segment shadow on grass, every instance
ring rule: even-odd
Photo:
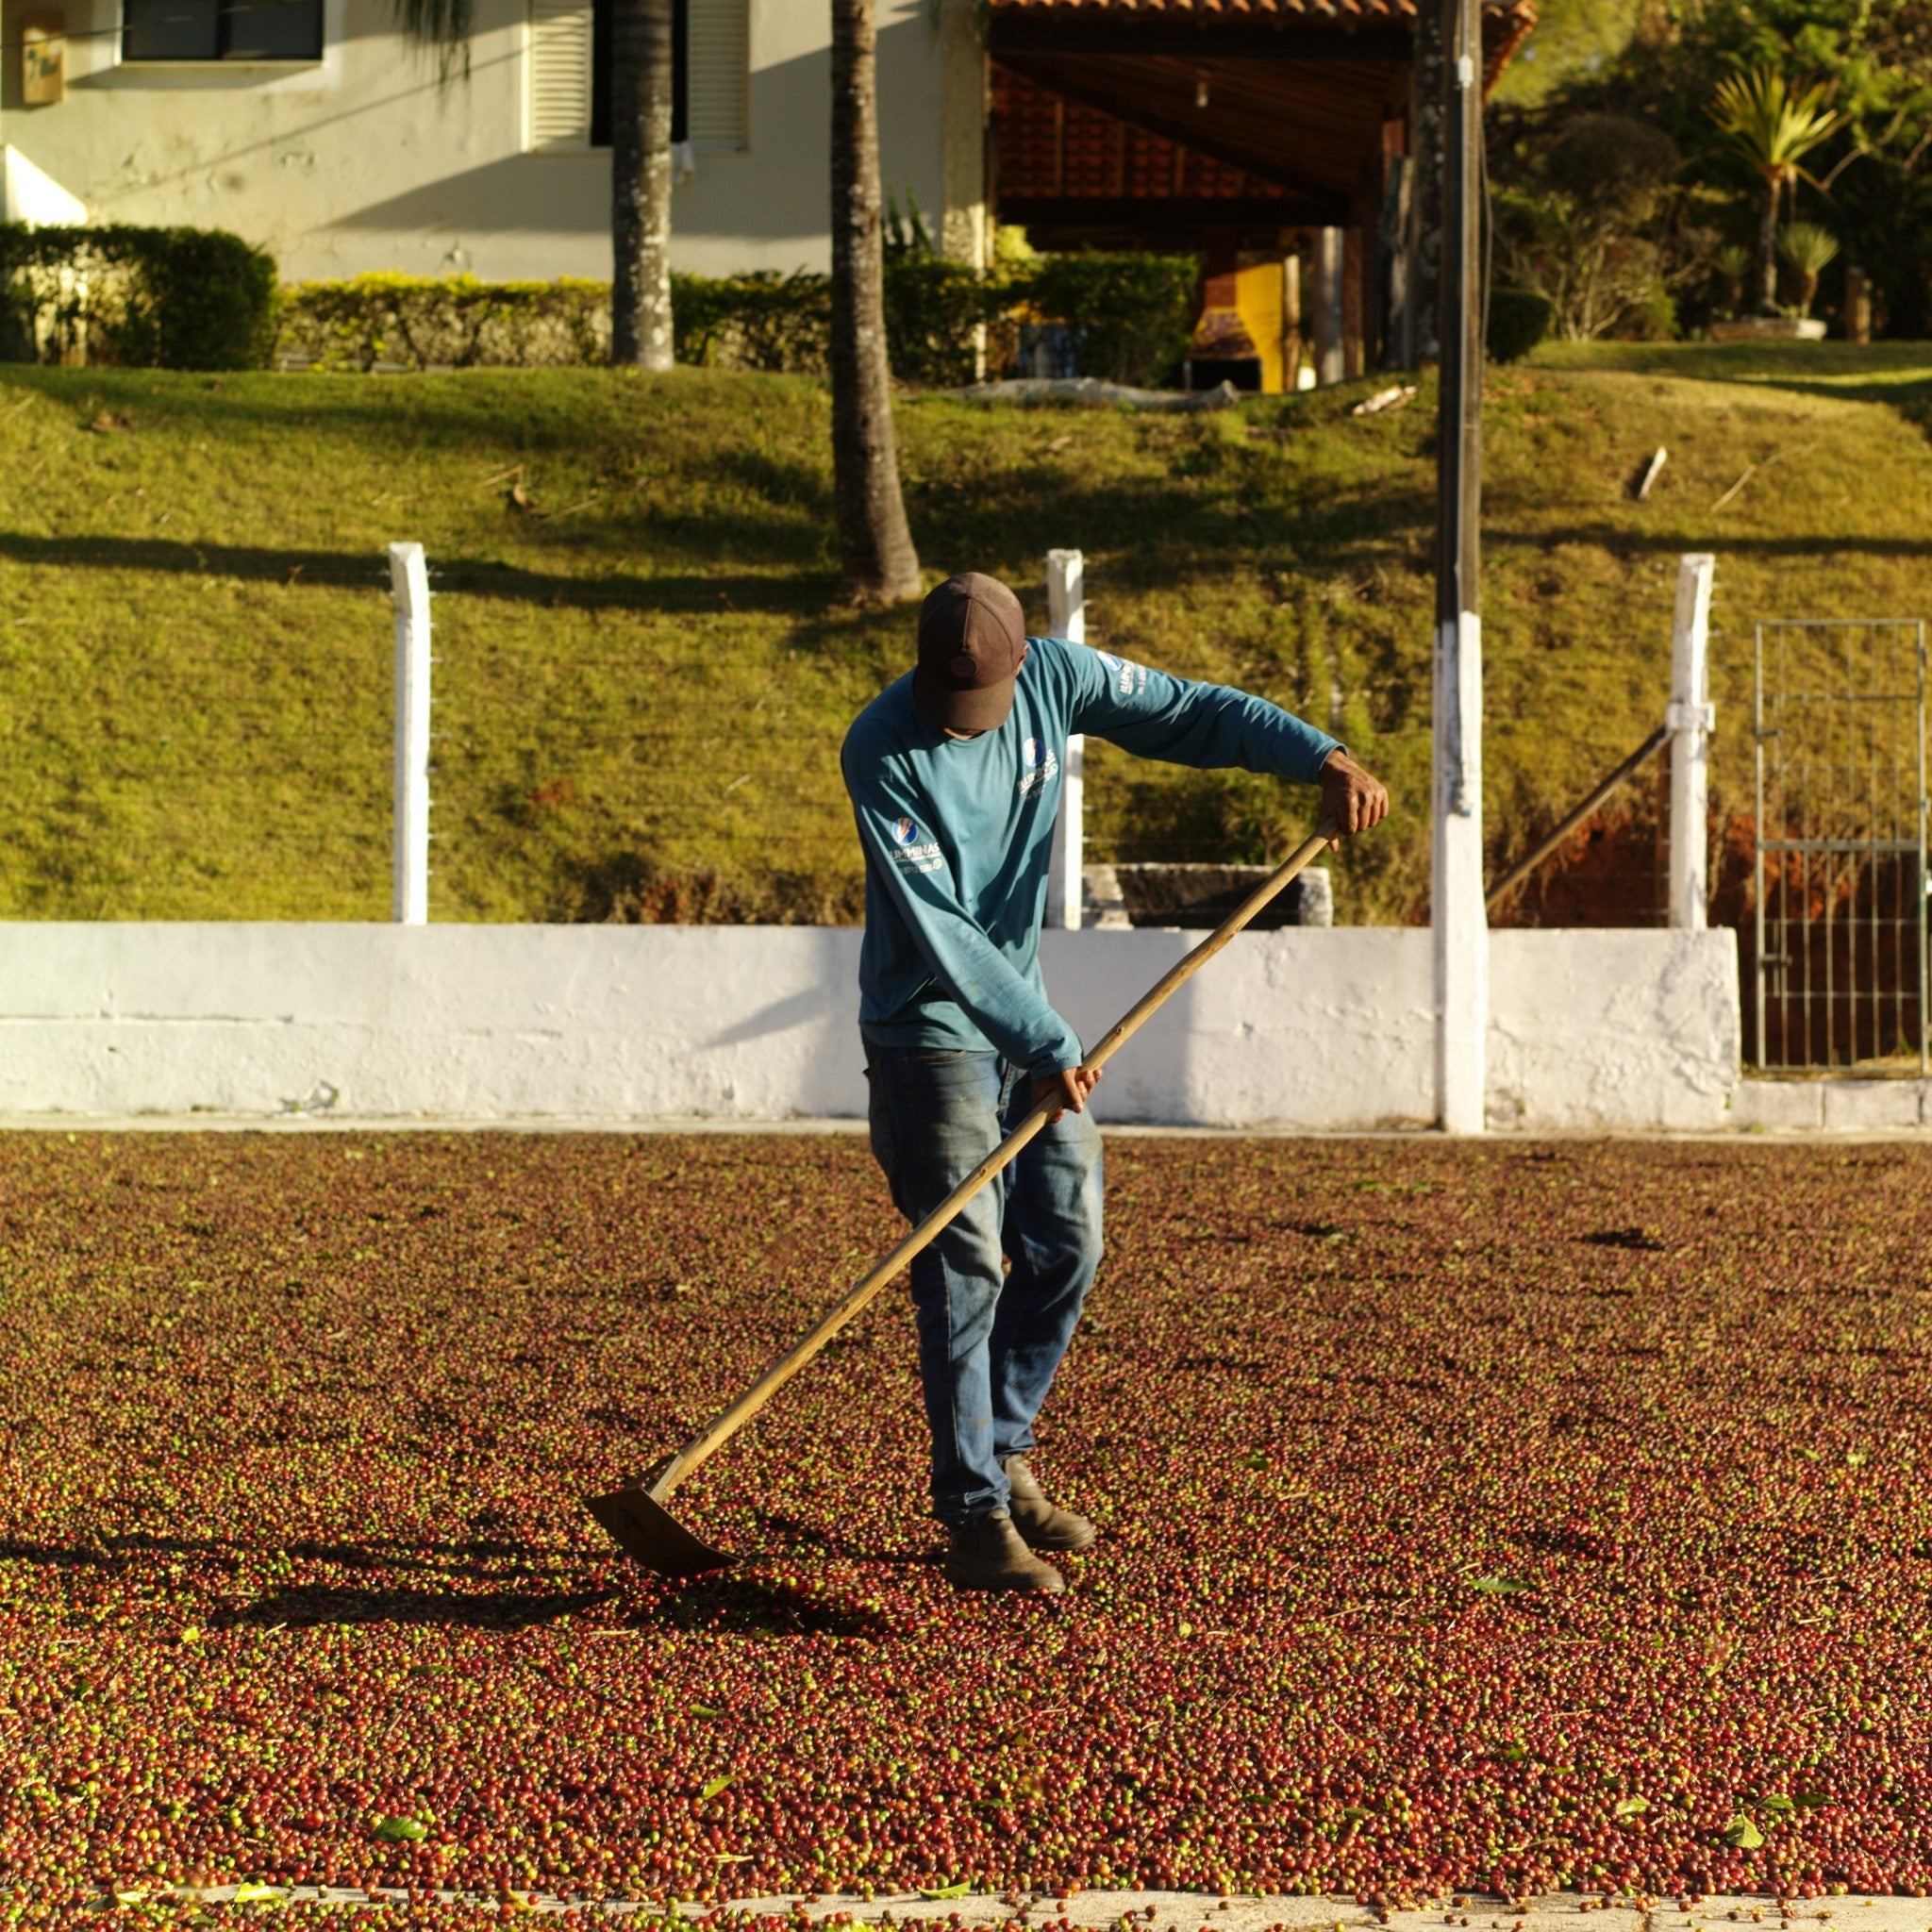
[[[1542,356],[1530,366],[1543,373],[1649,375],[1764,391],[1776,390],[1828,401],[1888,405],[1923,431],[1932,435],[1932,345],[1918,343],[1863,345],[1833,342],[1806,344],[1595,344],[1590,357]]]
[[[1814,536],[1728,536],[1703,528],[1696,533],[1696,547],[1724,556],[1797,559],[1838,557],[1845,554],[1908,558],[1932,554],[1932,538],[1879,536],[1823,530]],[[1640,553],[1677,556],[1690,541],[1681,527],[1653,532],[1599,523],[1572,525],[1535,532],[1514,532],[1491,540],[1494,551],[1552,551],[1573,545],[1594,545],[1610,554]]]
[[[580,575],[537,571],[486,558],[432,559],[432,587],[436,591],[528,603],[552,608],[627,607],[682,615],[729,607],[804,617],[822,613],[832,591],[828,581],[754,575],[700,576],[686,574],[642,576],[616,573]],[[388,565],[372,553],[268,548],[148,539],[103,537],[45,538],[0,531],[0,557],[30,565],[229,577],[303,587],[387,591]]]

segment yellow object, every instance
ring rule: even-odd
[[[1284,267],[1276,258],[1239,268],[1236,277],[1236,308],[1261,363],[1261,391],[1265,393],[1280,393],[1292,382],[1292,373],[1289,368],[1289,339],[1294,330],[1291,319],[1287,316],[1284,300]]]
[[[1205,304],[1191,339],[1191,353],[1195,359],[1256,359],[1259,363],[1261,393],[1279,393],[1295,387],[1300,362],[1297,306],[1289,296],[1293,262],[1263,257],[1208,277]]]

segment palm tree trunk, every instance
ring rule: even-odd
[[[891,403],[891,375],[884,322],[874,13],[874,0],[832,0],[832,104],[831,158],[832,243],[830,365],[833,408],[832,441],[841,575],[848,593],[883,602],[917,597],[922,582],[900,489]]]
[[[1761,218],[1757,250],[1757,312],[1764,317],[1776,313],[1776,270],[1775,254],[1781,183],[1776,176],[1769,178],[1767,195]]]
[[[674,103],[674,0],[611,0],[612,301],[611,363],[659,371],[672,368],[674,358],[670,271],[672,177],[671,147]]]

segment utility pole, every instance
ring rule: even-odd
[[[1440,343],[1438,599],[1433,675],[1432,920],[1438,1030],[1438,1122],[1451,1134],[1483,1131],[1489,992],[1489,949],[1483,877],[1480,534],[1481,414],[1484,349],[1481,0],[1436,0],[1441,6],[1444,83]]]
[[[1407,237],[1407,303],[1400,334],[1402,367],[1437,361],[1441,349],[1439,341],[1444,175],[1445,23],[1439,0],[1422,0],[1416,10],[1411,84],[1409,156],[1412,165]]]

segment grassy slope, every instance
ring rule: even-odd
[[[382,545],[399,537],[425,541],[438,591],[436,918],[566,917],[643,865],[770,881],[794,911],[848,905],[857,869],[835,763],[843,721],[908,658],[908,620],[833,603],[824,392],[810,382],[684,371],[656,382],[582,372],[377,379],[9,370],[0,380],[0,727],[10,781],[0,806],[0,916],[383,918],[387,913],[390,634]],[[1921,613],[1932,460],[1913,416],[1932,399],[1932,351],[1830,347],[1788,354],[1707,348],[1558,350],[1493,375],[1489,424],[1486,774],[1493,850],[1503,858],[1651,727],[1664,700],[1675,553],[1718,551],[1719,789],[1744,798],[1752,617]],[[1431,398],[1374,420],[1346,419],[1358,386],[1190,421],[975,408],[920,397],[900,410],[908,502],[928,572],[977,566],[1010,575],[1043,622],[1042,552],[1057,543],[1088,552],[1094,641],[1190,673],[1246,684],[1338,728],[1392,780],[1398,821],[1338,876],[1343,918],[1411,917],[1424,898],[1433,499]],[[1307,801],[1263,780],[1173,773],[1095,747],[1089,767],[1093,855],[1263,858],[1302,821]],[[1672,457],[1650,503],[1630,503],[1625,478],[1659,441]],[[516,464],[544,515],[508,509],[503,474]],[[1749,465],[1778,456],[1720,510],[1712,505]],[[135,426],[90,430],[105,409]]]

